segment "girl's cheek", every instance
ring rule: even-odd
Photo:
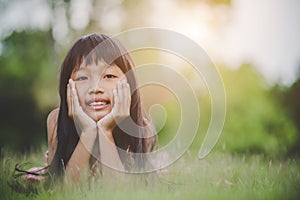
[[[82,86],[77,85],[76,90],[77,88],[77,94],[80,105],[83,106],[84,102],[84,98],[85,100],[84,95],[84,88],[80,87]]]
[[[84,103],[82,96],[79,94],[78,95],[78,99],[81,107],[83,107]]]
[[[116,81],[108,83],[107,83],[104,85],[103,86],[106,91],[110,93],[112,93],[113,89],[117,88],[117,84],[118,82],[116,79]]]

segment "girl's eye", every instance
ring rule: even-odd
[[[77,81],[81,81],[89,79],[85,76],[81,76],[79,77],[78,77],[74,80]]]
[[[106,78],[111,79],[112,78],[116,78],[118,77],[112,74],[107,74],[103,77]]]

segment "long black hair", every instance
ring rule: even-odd
[[[67,93],[67,85],[73,71],[79,68],[83,61],[87,65],[93,62],[97,63],[99,61],[103,59],[107,64],[114,63],[119,67],[126,76],[132,92],[131,98],[130,117],[138,126],[149,127],[149,131],[152,131],[146,117],[143,113],[140,96],[133,68],[135,67],[129,54],[120,42],[105,35],[95,34],[90,34],[77,40],[67,54],[61,66],[59,85],[60,104],[57,125],[57,148],[50,166],[50,174],[60,177],[64,174],[64,170],[79,140],[79,135],[77,132],[73,119],[68,116]],[[118,126],[116,126],[113,131],[113,135],[116,146],[123,150],[136,153],[146,153],[152,149],[156,140],[155,135],[150,140],[146,138],[145,131],[141,131],[141,129],[133,130],[136,137],[127,134]],[[144,159],[140,157],[135,159],[135,164],[141,167],[144,165]],[[124,162],[123,155],[119,155],[123,164]],[[95,142],[95,147],[99,149],[99,146]],[[100,44],[102,48],[98,48]],[[118,154],[122,154],[120,150]]]

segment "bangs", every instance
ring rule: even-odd
[[[97,65],[98,63],[103,61],[109,65],[114,64],[116,64],[124,73],[128,70],[123,67],[127,65],[126,61],[127,53],[125,49],[120,43],[118,40],[113,39],[106,36],[105,39],[103,36],[102,38],[89,36],[90,37],[85,37],[81,39],[80,43],[77,45],[78,51],[76,51],[78,55],[74,55],[74,58],[76,58],[74,70],[78,70],[80,66],[84,63],[85,66],[92,64],[96,64]]]

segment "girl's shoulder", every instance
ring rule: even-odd
[[[47,126],[48,128],[53,126],[54,125],[58,124],[57,123],[58,116],[59,112],[59,108],[55,108],[55,109],[51,111],[48,115],[47,120]]]
[[[47,125],[48,139],[51,138],[56,137],[57,123],[59,111],[59,108],[55,108],[57,109],[52,110],[49,114],[47,118]]]
[[[148,118],[143,118],[143,125],[149,128],[145,130],[148,130],[144,133],[145,135],[146,147],[146,151],[149,152],[153,151],[157,146],[158,144],[157,134],[154,126],[151,120],[147,119]]]
[[[49,159],[49,163],[51,162],[53,157],[56,150],[57,144],[57,123],[59,111],[59,108],[55,108],[57,109],[52,110],[49,114],[47,118],[47,129],[48,143]]]

